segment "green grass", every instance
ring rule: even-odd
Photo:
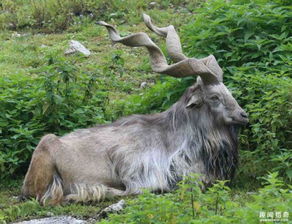
[[[20,193],[21,180],[12,181],[8,184],[2,185],[0,187],[0,223],[9,222],[28,220],[37,218],[54,216],[63,215],[69,215],[78,218],[83,219],[96,218],[99,211],[104,208],[118,201],[120,199],[114,199],[110,201],[104,201],[99,203],[89,204],[80,204],[82,203],[74,204],[69,204],[61,206],[41,206],[35,200],[19,201],[18,197]]]
[[[117,81],[125,81],[133,87],[139,87],[138,82],[152,78],[154,74],[137,73],[137,67],[141,67],[141,63],[146,62],[147,54],[140,49],[134,50],[118,45],[113,47],[107,36],[106,30],[94,24],[90,24],[80,31],[72,33],[68,32],[61,34],[39,34],[33,35],[29,33],[19,33],[26,36],[17,37],[13,37],[13,32],[6,31],[5,35],[2,34],[0,38],[1,43],[0,67],[2,76],[8,76],[12,74],[24,74],[28,76],[34,76],[42,65],[46,64],[48,59],[48,55],[55,54],[62,56],[69,44],[69,40],[75,39],[79,41],[91,50],[92,55],[88,58],[86,58],[79,54],[66,56],[66,60],[73,64],[77,64],[83,72],[97,70],[97,66],[111,66],[111,58],[118,52],[123,51],[122,56],[126,62],[125,65],[125,77]],[[129,28],[129,32],[134,32],[135,30]],[[135,74],[131,73],[136,70]]]
[[[116,73],[114,77],[103,77],[105,83],[106,82],[113,99],[119,99],[131,93],[140,93],[140,84],[145,81],[151,86],[159,76],[151,71],[147,51],[141,48],[131,48],[118,44],[113,46],[108,37],[106,29],[97,25],[92,22],[80,25],[80,24],[71,27],[63,33],[53,33],[49,34],[39,33],[34,34],[33,30],[8,31],[4,29],[0,36],[0,52],[0,76],[8,76],[18,74],[32,77],[36,77],[39,69],[47,63],[50,55],[64,56],[64,51],[68,48],[70,39],[79,41],[91,51],[91,55],[87,58],[79,54],[69,55],[65,57],[66,61],[78,66],[82,72],[95,72],[100,68],[109,68],[114,67],[113,57],[119,55],[124,62],[123,69],[123,74]],[[178,17],[172,19],[172,12],[154,10],[148,13],[155,15],[161,13],[163,17],[159,17],[158,22],[163,20],[162,24],[167,25],[171,23],[175,24],[179,27],[184,21],[183,13]],[[122,35],[137,32],[144,31],[149,33],[145,25],[141,21],[137,24],[117,25],[116,26]],[[164,40],[150,33],[156,43],[157,43],[164,49]],[[22,35],[18,38],[16,34]]]
[[[108,218],[101,220],[104,223],[191,223],[243,223],[241,224],[249,223],[254,224],[258,223],[260,212],[271,212],[274,214],[279,211],[282,214],[291,212],[291,187],[285,186],[284,182],[279,178],[277,173],[270,173],[267,177],[262,178],[264,186],[255,191],[251,192],[242,189],[230,188],[225,185],[225,181],[220,181],[215,184],[204,193],[202,193],[198,185],[194,185],[193,182],[198,182],[197,176],[189,177],[182,182],[177,189],[170,193],[160,194],[153,194],[147,191],[140,195],[136,196],[123,197],[126,201],[126,207],[121,214],[110,214]],[[100,210],[112,204],[117,202],[119,198],[101,202],[88,204],[77,203],[51,207],[52,206],[41,206],[34,200],[28,200],[24,202],[19,202],[17,198],[20,192],[18,186],[21,184],[19,180],[15,180],[0,186],[0,223],[28,220],[37,218],[64,215],[69,215],[81,219],[94,221],[100,221],[98,214]]]

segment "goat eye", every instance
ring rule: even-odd
[[[219,101],[219,97],[215,95],[210,98],[212,101]]]

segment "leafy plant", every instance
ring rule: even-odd
[[[107,99],[107,94],[101,87],[97,88],[98,78],[99,74],[84,74],[79,72],[76,66],[67,63],[61,58],[53,58],[49,57],[48,64],[38,70],[39,76],[34,79],[29,78],[25,76],[18,76],[4,77],[0,79],[0,109],[4,112],[0,116],[0,137],[0,169],[3,171],[0,176],[3,178],[16,172],[27,166],[29,160],[32,152],[38,142],[40,137],[47,133],[53,133],[61,135],[77,128],[87,127],[94,124],[105,122],[103,113]]]
[[[100,223],[178,223],[252,223],[258,223],[260,218],[259,214],[263,211],[272,213],[279,212],[283,213],[292,211],[290,206],[291,195],[289,192],[289,188],[284,186],[283,182],[279,178],[277,173],[271,173],[263,179],[265,186],[259,190],[259,192],[246,197],[246,193],[236,194],[232,194],[230,188],[226,186],[224,181],[219,181],[210,188],[204,193],[202,193],[198,184],[198,176],[194,176],[188,177],[180,183],[178,188],[175,193],[167,193],[163,195],[158,195],[152,194],[146,191],[137,198],[129,201],[127,206],[122,214],[114,214],[109,217],[109,220],[105,220]]]

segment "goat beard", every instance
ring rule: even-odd
[[[239,154],[238,151],[238,135],[240,127],[239,125],[231,125],[227,127],[228,131],[228,140],[222,139],[220,144],[211,152],[203,148],[201,152],[201,157],[204,162],[206,173],[207,179],[214,180],[214,179],[221,180],[232,180],[235,174],[236,169],[238,165]]]

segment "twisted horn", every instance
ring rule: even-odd
[[[137,33],[124,37],[120,37],[119,33],[113,26],[102,21],[97,22],[97,24],[104,26],[107,28],[110,38],[114,43],[121,43],[127,46],[135,47],[139,47],[143,46],[147,48],[150,58],[152,70],[155,72],[172,76],[177,77],[183,77],[188,76],[199,75],[205,84],[213,83],[218,81],[216,74],[212,71],[204,64],[204,60],[197,59],[193,58],[187,58],[177,63],[168,66],[166,59],[164,55],[160,49],[149,37],[146,33],[142,32]]]
[[[178,62],[187,59],[187,57],[183,54],[181,44],[180,39],[173,25],[172,25],[165,27],[159,28],[152,24],[151,18],[147,14],[143,14],[143,18],[144,22],[149,29],[155,33],[166,38],[166,43],[167,51],[169,55],[174,62]]]
[[[173,25],[170,25],[166,27],[162,27],[160,28],[154,25],[153,24],[149,15],[143,13],[143,19],[146,26],[152,31],[158,35],[162,36],[166,38],[166,43],[167,51],[169,55],[174,62],[178,62],[189,58],[183,54],[180,39]],[[201,59],[204,64],[217,76],[218,80],[222,82],[223,80],[223,72],[213,55],[208,56],[208,57]]]

